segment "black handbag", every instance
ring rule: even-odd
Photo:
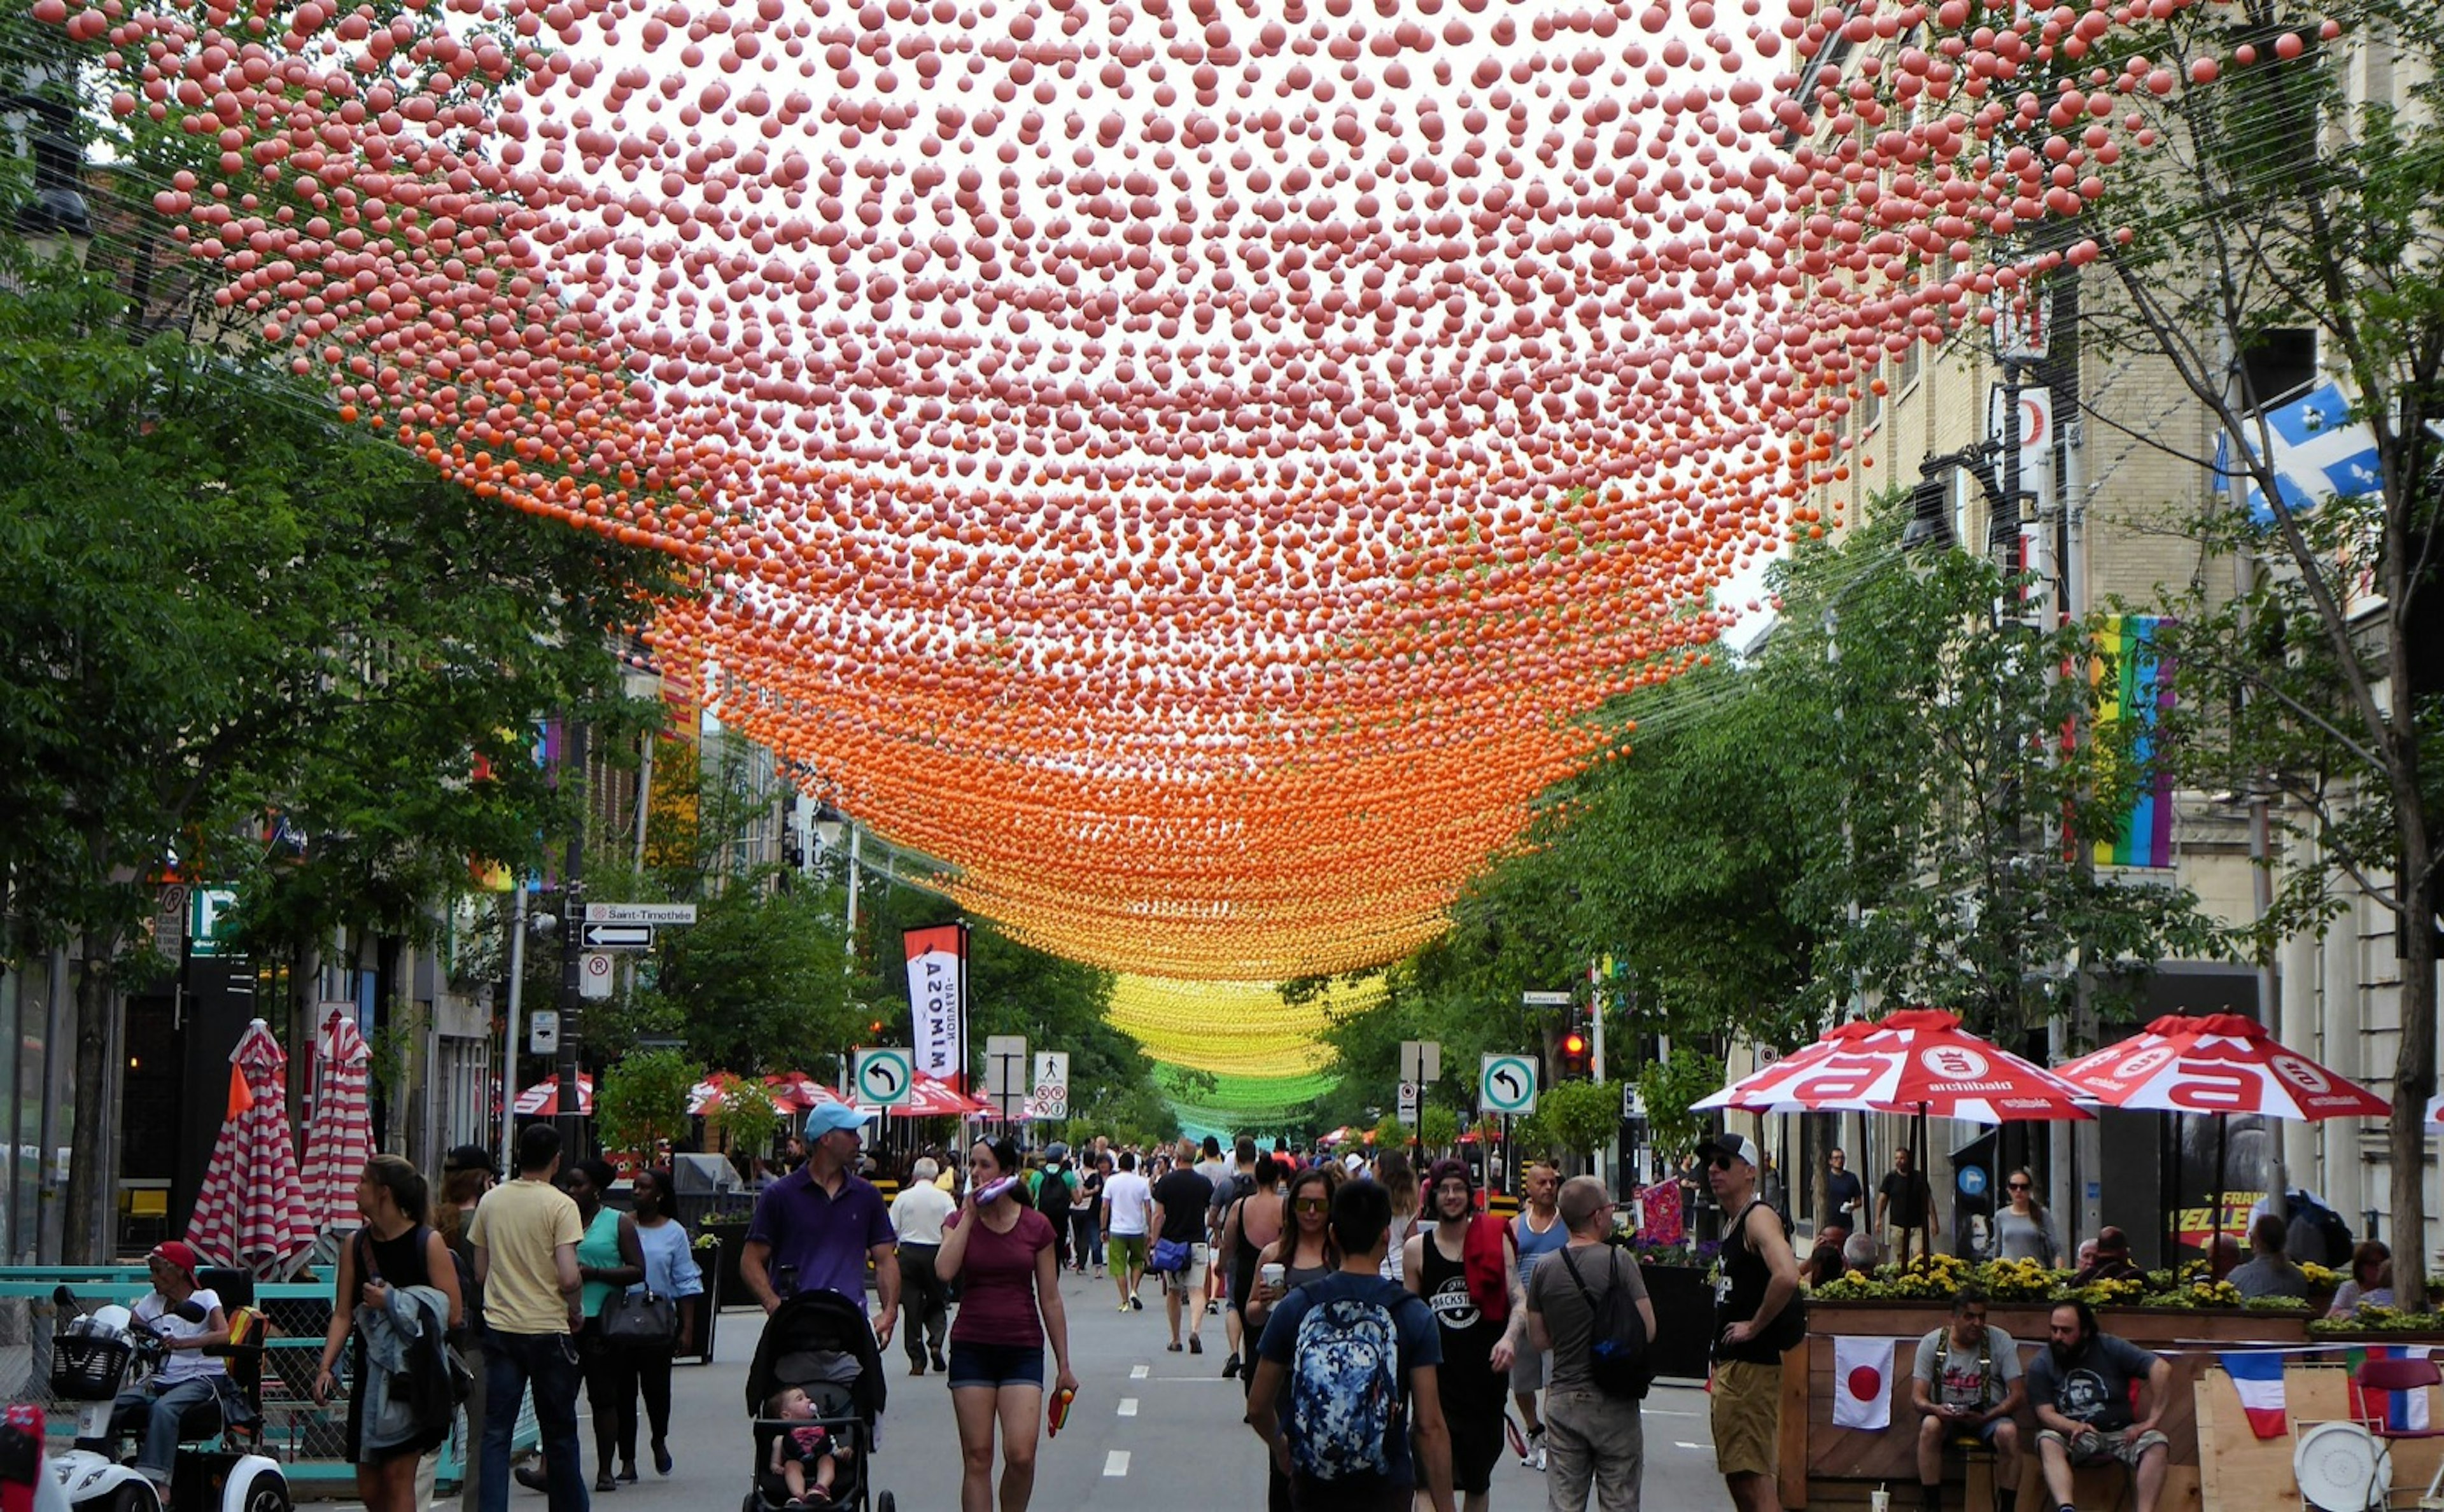
[[[602,1334],[606,1342],[630,1348],[667,1349],[675,1346],[679,1327],[676,1300],[649,1291],[619,1292],[605,1301],[600,1317]]]

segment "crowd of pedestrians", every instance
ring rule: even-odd
[[[1657,1323],[1612,1191],[1538,1162],[1519,1172],[1516,1214],[1496,1215],[1472,1164],[1439,1159],[1419,1175],[1404,1151],[1367,1159],[1209,1139],[1149,1150],[1057,1147],[1032,1159],[1003,1138],[915,1157],[886,1204],[852,1110],[812,1114],[796,1165],[759,1190],[737,1270],[768,1315],[801,1292],[836,1292],[865,1315],[879,1355],[898,1336],[910,1375],[944,1377],[961,1451],[961,1512],[1024,1512],[1031,1497],[1046,1407],[1077,1392],[1061,1277],[1110,1282],[1120,1313],[1145,1312],[1149,1284],[1160,1292],[1166,1350],[1204,1355],[1208,1318],[1268,1461],[1268,1512],[1338,1506],[1486,1512],[1506,1452],[1543,1476],[1553,1512],[1636,1512],[1644,1472],[1642,1354]],[[691,1308],[661,1333],[637,1333],[638,1300],[688,1299],[706,1286],[666,1171],[638,1171],[623,1211],[602,1160],[563,1161],[559,1133],[542,1122],[522,1131],[507,1183],[474,1146],[451,1152],[437,1198],[408,1161],[377,1155],[358,1188],[363,1228],[336,1257],[340,1295],[313,1391],[352,1379],[346,1444],[368,1508],[405,1512],[428,1499],[433,1437],[368,1418],[389,1358],[385,1315],[423,1297],[472,1377],[466,1406],[476,1441],[465,1512],[505,1512],[513,1480],[546,1493],[551,1512],[577,1512],[640,1477],[640,1439],[657,1475],[672,1474],[671,1366],[695,1344]],[[1707,1400],[1716,1466],[1737,1512],[1778,1512],[1782,1355],[1804,1337],[1805,1290],[1887,1258],[1927,1254],[1937,1213],[1925,1175],[1904,1149],[1873,1193],[1830,1152],[1820,1222],[1803,1262],[1755,1142],[1730,1133],[1702,1143],[1681,1173],[1706,1189],[1693,1210],[1720,1242]],[[1996,1512],[2012,1512],[2024,1450],[2061,1507],[2077,1466],[2125,1466],[2137,1512],[2154,1512],[2164,1483],[2163,1361],[2101,1331],[2084,1305],[2061,1307],[2032,1365],[1971,1290],[1917,1346],[1909,1385],[1923,1512],[1940,1512],[1945,1457],[1972,1447],[1995,1457]],[[2249,1297],[2304,1295],[2298,1220],[2262,1213],[2228,1279]],[[1991,1233],[2005,1258],[2072,1263],[2029,1171],[2009,1172]],[[805,1444],[805,1429],[774,1443],[775,1484],[808,1507],[824,1505],[848,1447]],[[2373,1243],[2353,1249],[2338,1312],[2390,1300],[2389,1253]],[[2080,1282],[2136,1276],[2126,1234],[2108,1226],[2077,1248]],[[510,1435],[530,1392],[541,1452],[513,1467]],[[156,1267],[164,1296],[194,1268],[166,1245]],[[594,1422],[590,1477],[576,1424],[581,1388]]]

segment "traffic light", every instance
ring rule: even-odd
[[[1574,1017],[1572,1022],[1565,1027],[1560,1041],[1560,1074],[1563,1079],[1583,1079],[1591,1074],[1591,1040],[1586,1028]]]

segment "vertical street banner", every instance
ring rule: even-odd
[[[968,936],[964,925],[952,924],[903,931],[912,1011],[913,1045],[916,1069],[964,1093],[967,1089],[964,1010]]]

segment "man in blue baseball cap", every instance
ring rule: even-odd
[[[897,1238],[878,1189],[855,1174],[866,1117],[845,1103],[824,1103],[809,1113],[805,1133],[809,1153],[804,1166],[767,1188],[757,1202],[741,1255],[740,1274],[768,1315],[787,1297],[803,1291],[832,1290],[865,1307],[864,1275],[869,1258],[873,1263],[879,1295],[872,1314],[879,1348],[888,1348],[897,1318],[900,1282],[896,1259]]]

